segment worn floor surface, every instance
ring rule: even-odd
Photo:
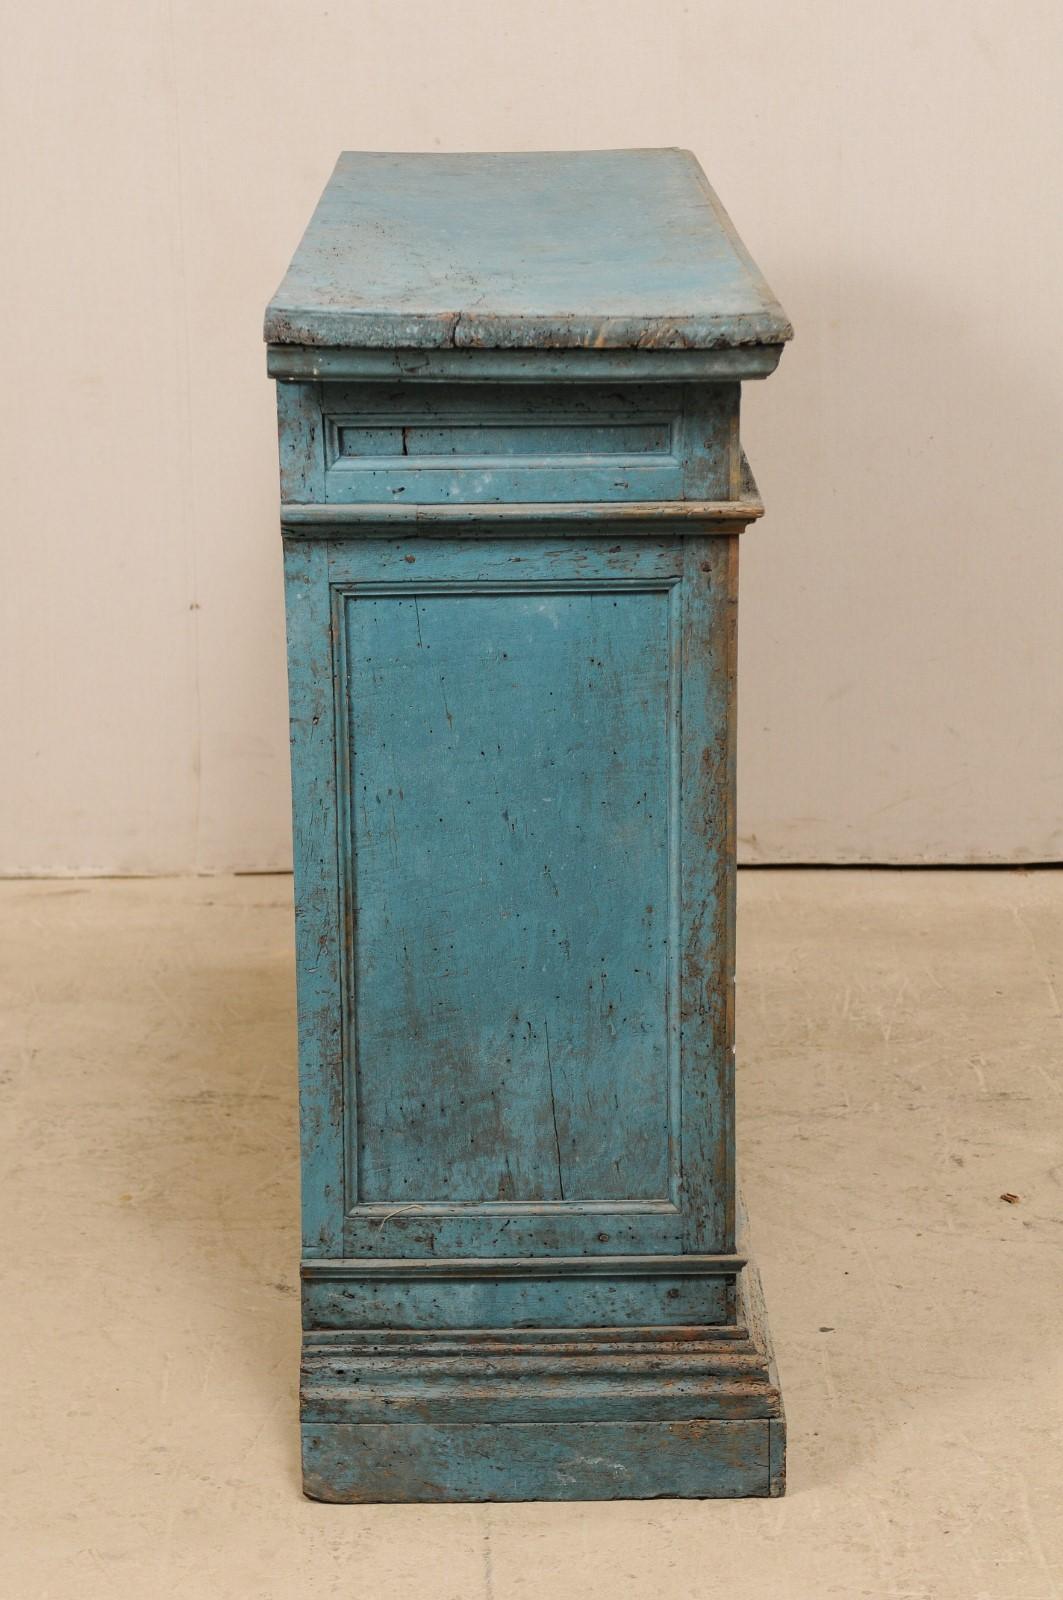
[[[790,1493],[784,1501],[351,1508],[306,1503],[299,1495],[295,1411],[297,1345],[295,1104],[290,882],[283,878],[0,884],[0,1020],[4,1090],[2,1381],[0,1594],[7,1600],[167,1600],[171,1597],[450,1600],[788,1600],[1043,1600],[1063,1594],[1063,872],[768,872],[743,875],[740,918],[740,1118],[747,1194],[765,1280],[791,1430]]]

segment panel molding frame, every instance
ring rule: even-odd
[[[341,953],[343,1088],[343,1208],[346,1225],[363,1221],[383,1231],[385,1223],[483,1218],[503,1225],[507,1219],[553,1217],[565,1219],[627,1217],[681,1219],[682,1121],[680,1013],[681,905],[680,815],[682,800],[682,673],[679,652],[683,578],[682,571],[669,574],[491,578],[330,579],[330,597],[335,719],[338,875],[344,937]],[[664,594],[668,601],[666,648],[668,660],[668,805],[667,860],[669,927],[666,1009],[667,1196],[627,1197],[612,1200],[451,1202],[439,1198],[359,1200],[357,1083],[359,1070],[356,1017],[358,1003],[352,956],[355,948],[356,862],[353,846],[351,699],[348,671],[347,604],[360,597],[410,599],[551,594],[619,594]]]

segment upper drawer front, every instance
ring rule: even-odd
[[[280,385],[283,498],[353,504],[600,501],[642,501],[726,497],[737,410],[737,386],[409,384]]]

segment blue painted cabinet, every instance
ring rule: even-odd
[[[738,534],[762,512],[738,437],[740,382],[771,372],[790,329],[692,158],[679,150],[483,156],[342,155],[266,320],[270,370],[277,381],[291,700],[304,1227],[302,1420],[306,1493],[339,1501],[775,1494],[783,1487],[783,1415],[753,1271],[736,1224],[733,1109],[734,669]]]

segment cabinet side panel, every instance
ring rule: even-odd
[[[304,1255],[329,1256],[342,1254],[343,1164],[342,1007],[340,973],[341,930],[337,859],[334,700],[327,556],[322,544],[295,540],[285,544],[285,561],[293,810],[293,847],[297,981],[300,1115],[302,1146],[302,1214]]]
[[[354,984],[358,1199],[377,1203],[669,1200],[669,974],[672,586],[633,587],[623,579],[573,579],[476,584],[419,582],[349,594],[342,612],[351,759],[351,817],[356,913]]]

